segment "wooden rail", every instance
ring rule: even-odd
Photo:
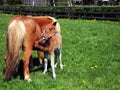
[[[48,15],[56,17],[65,18],[71,18],[78,19],[76,18],[89,19],[95,19],[110,20],[120,21],[120,11],[117,11],[107,12],[104,10],[108,7],[104,6],[105,7],[101,6],[103,7],[98,6],[100,7],[96,6],[89,6],[73,7],[41,7],[25,6],[1,6],[1,10],[0,8],[1,13],[14,14],[29,15],[36,15],[34,16],[42,15]],[[87,10],[89,9],[91,8],[95,9],[96,8],[100,8],[103,10],[101,11],[91,11]],[[114,9],[114,7],[120,8],[120,6],[111,6],[109,7]],[[78,9],[83,9],[80,11],[81,10],[76,11],[76,7]]]

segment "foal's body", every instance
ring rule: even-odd
[[[35,47],[40,49],[40,50],[45,52],[45,55],[45,56],[49,56],[47,55],[46,54],[48,54],[49,52],[51,60],[51,65],[53,73],[53,78],[56,78],[55,69],[54,69],[57,64],[57,62],[55,66],[54,64],[54,61],[55,55],[58,56],[59,56],[60,62],[60,68],[63,69],[61,57],[63,56],[61,56],[62,42],[62,38],[60,34],[58,33],[56,33],[50,37],[46,40],[47,41],[43,43],[39,41],[36,41],[35,46]],[[44,75],[47,71],[47,61],[48,57],[45,57],[44,59],[45,66],[43,74],[44,72]],[[56,49],[58,53],[55,53],[55,51]]]

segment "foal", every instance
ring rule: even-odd
[[[54,79],[56,78],[55,69],[53,69],[57,66],[57,62],[54,66],[54,60],[55,56],[59,56],[60,62],[60,68],[63,69],[61,57],[63,56],[61,56],[62,42],[62,38],[60,34],[60,33],[54,31],[56,30],[54,30],[57,23],[57,22],[52,23],[54,24],[49,24],[49,25],[43,28],[43,32],[44,30],[43,35],[44,39],[39,39],[39,40],[35,42],[35,47],[40,49],[40,51],[44,51],[45,56],[44,60],[45,66],[43,73],[45,74],[47,71],[47,64],[48,54],[50,54],[51,60],[51,64],[53,75],[52,75]],[[47,36],[49,36],[45,34],[49,34],[50,37],[45,37]],[[50,36],[50,32],[54,32],[51,34]]]

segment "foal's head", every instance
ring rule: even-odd
[[[42,36],[40,40],[41,43],[47,42],[45,41],[49,39],[57,32],[55,30],[57,22],[52,22],[54,23],[51,23],[46,26],[42,27],[42,35],[40,36]]]

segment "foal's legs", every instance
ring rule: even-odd
[[[61,50],[60,51],[60,56],[59,54],[60,64],[60,68],[63,69],[62,61],[62,57]]]
[[[48,52],[44,51],[44,63],[43,64],[42,51],[38,51],[38,57],[39,57],[39,61],[41,65],[44,66],[44,71],[43,72],[44,75],[47,72],[47,66],[48,66]],[[44,64],[44,65],[43,65]]]
[[[28,81],[29,83],[31,81],[30,76],[29,70],[29,66],[30,58],[32,54],[32,50],[26,50],[25,49],[23,58],[24,66],[24,79]]]
[[[43,73],[44,75],[47,71],[48,61],[48,52],[44,52],[44,69]]]
[[[60,50],[58,48],[54,50],[55,58],[55,62],[56,60],[55,65],[55,69],[57,66],[60,53]]]
[[[60,60],[60,68],[63,69],[62,61],[62,57],[61,50],[60,49],[56,49],[55,54],[55,55],[57,62],[55,64],[55,69],[57,67],[58,59]]]
[[[55,69],[54,62],[54,51],[50,53],[51,59],[51,64],[53,76],[54,79],[56,79]]]

